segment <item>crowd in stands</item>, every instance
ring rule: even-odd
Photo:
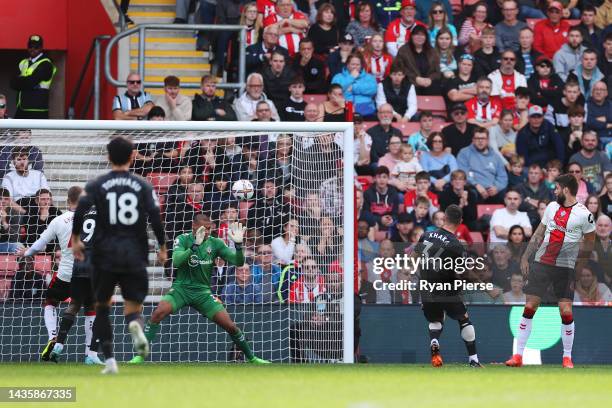
[[[198,48],[212,50],[216,74],[202,76],[201,91],[192,97],[181,90],[179,77],[169,76],[164,79],[164,95],[154,99],[142,88],[142,78],[136,73],[128,74],[125,90],[113,102],[113,118],[122,120],[325,121],[354,121],[360,288],[363,301],[377,303],[418,303],[418,293],[373,290],[373,281],[397,282],[414,278],[404,271],[392,269],[376,275],[371,267],[375,257],[409,253],[424,231],[443,225],[445,207],[455,203],[463,209],[464,223],[456,233],[475,255],[487,254],[487,268],[470,273],[470,280],[494,284],[494,290],[466,293],[466,301],[486,303],[522,303],[524,280],[517,263],[553,194],[555,176],[568,171],[579,180],[578,200],[592,212],[597,225],[595,249],[590,266],[576,273],[575,299],[586,304],[612,304],[611,232],[612,196],[612,0],[551,1],[547,0],[429,1],[324,1],[260,0],[246,4],[234,0],[200,1],[200,14],[210,22],[247,25],[246,87],[235,94],[217,92],[218,76],[236,77],[238,43],[233,34],[200,34]],[[216,224],[222,239],[230,221],[247,220],[247,265],[239,268],[218,265],[219,295],[226,303],[273,302],[311,303],[324,293],[333,275],[341,272],[342,224],[339,216],[343,191],[335,162],[343,156],[341,142],[328,135],[298,141],[297,136],[272,134],[263,137],[140,144],[134,170],[147,177],[163,171],[178,176],[161,194],[170,240],[188,229],[193,214],[204,211]],[[33,149],[19,156],[4,150],[0,151],[0,171],[4,171],[2,237],[10,235],[4,220],[20,211],[18,200],[48,191],[39,154]],[[231,195],[231,183],[239,179],[251,180],[257,191],[247,210]],[[28,182],[16,185],[7,164],[14,159],[15,171],[29,161],[32,165]],[[296,162],[333,163],[328,171],[311,170],[296,181]],[[186,23],[189,1],[177,1],[177,23]],[[301,183],[302,196],[296,195],[295,183]]]

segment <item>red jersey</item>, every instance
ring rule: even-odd
[[[473,240],[470,234],[469,230],[465,224],[460,224],[455,232],[457,239],[465,241],[468,245],[472,245],[473,244]]]
[[[372,55],[366,59],[366,72],[370,73],[376,77],[377,82],[382,82],[390,73],[391,66],[393,59],[391,55],[387,53],[384,53],[380,56],[376,56]]]
[[[414,208],[414,204],[416,200],[417,196],[416,190],[411,190],[404,193],[404,202],[405,212],[410,213]],[[438,208],[440,207],[438,197],[434,192],[428,191],[427,196],[430,202],[432,207]]]
[[[385,32],[384,39],[385,43],[396,43],[398,49],[405,43],[409,41],[412,30],[418,25],[422,26],[426,28],[428,27],[421,22],[416,20],[411,26],[406,26],[401,22],[401,18],[398,18],[389,23]]]
[[[490,121],[496,118],[499,119],[501,114],[502,109],[502,105],[499,99],[495,97],[491,97],[487,104],[481,104],[476,96],[468,100],[465,104],[468,110],[467,117],[469,119],[475,119],[479,122],[485,122]]]
[[[279,36],[279,45],[283,47],[288,50],[290,57],[293,57],[299,50],[299,42],[303,37],[304,39],[305,33],[289,33]],[[265,18],[263,22],[264,27],[274,24],[281,23],[284,20],[288,20],[292,19],[297,20],[307,20],[307,17],[302,13],[298,11],[293,11],[291,15],[285,19],[278,14],[274,13]]]
[[[563,44],[567,43],[568,33],[571,26],[567,20],[561,20],[559,24],[555,26],[552,25],[549,19],[544,19],[535,24],[534,31],[534,39],[533,48],[537,51],[543,54],[552,60],[556,52],[561,48]]]
[[[258,13],[263,15],[264,19],[275,12],[276,10],[276,1],[266,0],[256,0]]]

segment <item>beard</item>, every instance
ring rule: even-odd
[[[486,92],[482,92],[478,94],[478,100],[483,103],[485,103],[485,104],[489,102],[489,94],[486,93]]]
[[[388,126],[392,124],[392,119],[384,118],[385,119],[380,119],[380,124],[383,125]]]
[[[564,206],[566,198],[564,194],[562,193],[561,193],[556,196],[556,200],[559,205]]]

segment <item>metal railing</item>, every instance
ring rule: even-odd
[[[142,24],[122,32],[113,37],[108,44],[105,53],[104,73],[110,84],[119,87],[125,87],[125,80],[119,80],[113,77],[111,71],[111,53],[114,46],[122,39],[138,33],[138,71],[143,81],[143,87],[163,88],[163,82],[151,82],[145,81],[145,46],[146,34],[148,30],[157,31],[163,30],[171,31],[239,31],[238,83],[218,83],[216,88],[225,89],[239,89],[243,87],[245,83],[246,61],[246,26],[232,25],[179,24]],[[200,89],[200,83],[182,83],[180,87],[185,88]]]
[[[93,118],[98,121],[100,113],[100,69],[101,47],[101,42],[110,39],[111,35],[102,35],[94,38],[89,50],[84,64],[83,65],[77,82],[72,93],[69,105],[67,116],[68,119],[75,119],[77,115],[75,105],[81,89],[86,74],[90,65],[92,57],[94,58],[94,67],[93,82],[91,86],[84,106],[81,112],[81,117],[82,119],[89,109],[90,103],[93,95],[94,103]]]
[[[119,15],[118,21],[116,25],[121,33],[122,32],[124,31],[126,26],[125,21],[124,15],[121,9],[119,4],[114,0],[112,2]]]

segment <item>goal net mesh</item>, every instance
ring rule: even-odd
[[[132,138],[138,152],[132,171],[150,180],[159,197],[170,250],[179,234],[191,232],[194,214],[208,214],[215,223],[214,233],[232,249],[234,244],[227,236],[228,225],[237,220],[247,226],[244,248],[246,260],[244,266],[238,267],[216,259],[211,289],[245,333],[256,355],[277,362],[334,362],[343,360],[343,297],[353,293],[344,293],[343,269],[352,274],[352,267],[343,268],[343,215],[344,210],[342,133],[198,132],[176,131],[32,130],[0,129],[0,169],[2,180],[0,255],[0,361],[38,361],[50,334],[43,317],[47,289],[54,279],[60,256],[60,244],[55,240],[33,257],[23,258],[14,253],[20,246],[32,246],[54,216],[66,210],[66,192],[72,185],[82,185],[110,169],[106,159],[106,144],[115,134]],[[150,360],[167,362],[182,361],[239,361],[244,358],[233,345],[229,336],[192,307],[186,307],[162,321],[160,332],[152,345]],[[156,260],[156,242],[151,231],[149,238],[149,292],[145,301],[144,316],[146,321],[162,297],[170,290],[175,274],[172,264],[159,265]],[[111,319],[114,330],[114,350],[118,361],[126,361],[133,357],[132,344],[125,328],[121,294],[117,287]],[[62,357],[66,361],[82,361],[85,356],[84,318],[82,309],[68,336]],[[232,195],[232,183],[242,179],[251,181],[256,191],[251,199],[239,201]],[[60,302],[56,309],[58,329],[62,312],[68,304],[68,299]]]

